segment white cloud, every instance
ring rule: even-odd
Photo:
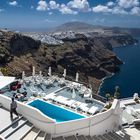
[[[58,9],[60,5],[58,4],[53,0],[51,0],[49,3],[50,9]]]
[[[31,9],[34,9],[34,7],[35,6],[31,5]]]
[[[71,9],[67,6],[65,4],[61,4],[59,11],[63,14],[71,14],[75,15],[79,13],[78,12]]]
[[[13,6],[17,6],[18,5],[17,1],[11,1],[10,0],[9,5]]]
[[[131,9],[130,13],[133,15],[140,15],[140,8],[139,7],[135,7]]]
[[[100,5],[98,5],[92,8],[93,12],[97,13],[101,13],[99,12],[104,13],[112,12],[112,8],[111,10],[108,6]]]
[[[4,9],[0,9],[0,13],[4,11]]]
[[[38,2],[38,5],[36,9],[39,11],[46,11],[48,8],[48,4],[45,2],[47,1],[41,0]]]
[[[126,15],[130,14],[128,15],[140,15],[140,6],[139,8],[140,3],[139,0],[116,0],[115,2],[111,2],[111,1],[106,3],[105,5],[98,5],[92,8],[93,12],[98,13],[110,13],[115,14]]]
[[[54,13],[52,12],[50,12],[47,14],[51,15]]]
[[[129,14],[127,11],[122,8],[118,6],[117,6],[113,8],[112,11],[113,14],[117,14],[124,15]]]
[[[86,0],[73,0],[69,2],[68,1],[68,5],[67,3],[68,7],[81,10],[87,12],[91,10],[89,4],[90,3]]]
[[[139,5],[139,0],[117,0],[118,5],[121,7],[125,8],[129,8],[134,7]]]
[[[57,22],[55,20],[45,19],[44,22],[50,23]]]
[[[114,2],[110,1],[107,3],[108,8],[109,7],[114,6],[116,4]]]

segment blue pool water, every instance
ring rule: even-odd
[[[120,66],[120,71],[113,76],[109,78],[105,79],[103,84],[101,87],[100,91],[100,95],[105,96],[105,93],[109,92],[110,93],[113,95],[115,90],[115,86],[119,86],[120,88],[121,95],[120,98],[128,97],[132,97],[135,92],[138,92],[140,97],[140,38],[140,37],[138,38],[139,42],[137,45],[123,47],[117,48],[114,49],[114,51],[117,55],[124,63],[124,64]]]
[[[73,112],[67,110],[52,104],[46,102],[38,99],[39,100],[34,100],[34,101],[28,104],[29,105],[38,109],[44,114],[49,117],[56,120],[56,122],[61,122],[68,121],[72,120],[85,118],[85,117],[79,114],[77,114]]]

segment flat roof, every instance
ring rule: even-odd
[[[6,86],[13,82],[15,79],[15,77],[1,76],[0,77],[0,89],[1,89]]]

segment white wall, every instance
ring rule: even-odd
[[[96,135],[100,135],[108,132],[114,130],[118,130],[119,125],[121,125],[120,122],[120,105],[118,100],[114,100],[112,107],[108,111],[100,113],[97,114],[89,118],[84,119],[80,120],[76,120],[68,123],[64,123],[56,124],[56,136],[67,135],[76,135],[78,133],[80,135],[92,135],[90,136]]]
[[[50,133],[54,134],[55,127],[55,123],[54,120],[52,120],[46,116],[38,110],[34,108],[22,103],[17,101],[17,109],[18,113],[22,114],[22,116],[23,116],[29,120],[31,122],[37,127],[43,130],[44,131],[48,131],[46,132]],[[2,104],[6,109],[10,110],[10,107],[11,99],[3,95],[0,95],[0,103],[2,103]]]
[[[46,133],[50,133],[54,136],[69,135],[74,135],[78,133],[80,136],[80,134],[85,135],[100,135],[106,133],[106,131],[111,131],[117,129],[120,124],[120,105],[118,100],[114,100],[112,107],[108,111],[100,113],[97,114],[89,118],[85,118],[81,120],[76,120],[69,122],[55,123],[54,120],[51,119],[46,116],[42,113],[36,109],[25,104],[18,102],[17,101],[18,108],[18,112],[22,114],[25,117],[37,127],[44,131],[48,132]],[[0,103],[2,103],[5,108],[9,109],[11,100],[3,95],[0,95]]]

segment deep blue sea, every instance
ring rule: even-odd
[[[100,95],[105,96],[105,93],[108,92],[113,95],[114,93],[115,86],[119,86],[121,95],[120,94],[120,98],[128,97],[132,97],[135,92],[139,93],[139,97],[140,95],[140,37],[138,38],[139,37],[135,38],[139,40],[139,43],[136,45],[123,47],[115,48],[114,51],[117,55],[124,63],[124,64],[120,66],[120,71],[113,76],[109,78],[105,79],[100,89]]]

